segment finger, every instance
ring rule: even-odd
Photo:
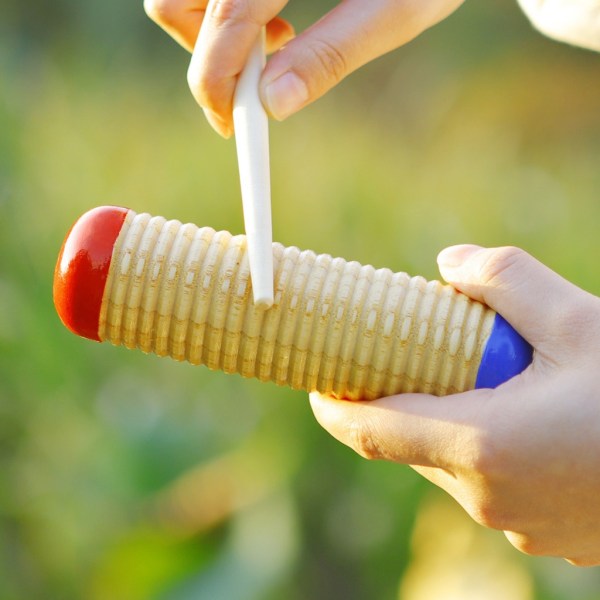
[[[286,4],[288,0],[270,0],[266,3],[255,0],[209,0],[197,39],[188,71],[188,84],[198,104],[217,117],[222,126],[216,130],[227,138],[233,131],[232,119],[233,97],[238,77],[246,63],[252,46],[260,33],[261,28],[272,21]],[[286,28],[277,20],[271,30],[278,34],[277,42],[281,42],[283,34],[292,32],[290,26]]]
[[[471,459],[465,449],[477,447],[472,438],[477,435],[476,416],[479,409],[476,404],[489,402],[495,391],[482,389],[463,394],[458,394],[441,398],[424,394],[406,394],[388,397],[368,402],[356,402],[336,399],[316,393],[310,395],[311,406],[317,420],[330,434],[365,458],[393,460],[400,463],[428,467],[439,467],[452,474],[461,464],[467,464]]]
[[[321,96],[350,73],[369,61],[406,43],[434,24],[441,20],[461,4],[463,0],[431,0],[416,3],[412,0],[344,0],[319,21],[298,36],[272,57],[266,68],[261,81],[262,102],[273,117],[280,121]]]
[[[204,16],[207,0],[144,0],[144,7],[146,14],[181,45],[190,52],[192,52]]]
[[[445,280],[461,291],[473,298],[487,304],[500,313],[538,350],[545,346],[554,350],[559,342],[563,351],[570,340],[581,342],[581,334],[598,329],[592,318],[598,312],[598,299],[584,292],[520,249],[509,247],[488,249],[470,245],[461,245],[445,249],[438,257],[440,271]]]
[[[144,7],[147,15],[189,52],[193,51],[204,16],[208,0],[144,0]],[[266,25],[266,49],[268,53],[274,52],[294,36],[294,28],[289,22],[280,17],[275,17]]]

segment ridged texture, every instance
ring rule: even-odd
[[[473,388],[485,344],[491,332],[495,312],[438,282],[343,260],[273,243],[275,299],[273,307],[264,311],[253,306],[245,236],[239,236],[130,211],[117,241],[101,308],[99,339],[220,370],[309,391],[316,390],[351,399],[371,399],[400,392],[415,391],[444,395]]]

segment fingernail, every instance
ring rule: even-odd
[[[461,266],[470,257],[482,249],[481,247],[474,245],[455,245],[442,250],[438,255],[437,262],[440,267],[447,268],[456,268]]]
[[[288,71],[269,83],[264,89],[264,101],[268,112],[277,120],[283,120],[300,109],[308,100],[308,90],[304,82],[294,72]]]

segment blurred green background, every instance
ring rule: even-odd
[[[456,504],[404,466],[365,461],[327,436],[314,421],[304,394],[79,339],[62,327],[51,304],[53,265],[63,237],[75,218],[94,205],[113,204],[241,233],[242,223],[234,144],[211,133],[184,82],[189,56],[147,19],[139,2],[57,0],[51,3],[3,0],[0,19],[0,598],[121,600],[400,598],[404,600],[581,600],[599,597],[600,571],[576,569],[559,560],[519,555],[501,534],[475,526]],[[458,13],[408,46],[365,67],[316,104],[271,129],[274,236],[280,242],[434,278],[436,253],[450,243],[518,244],[579,285],[599,295],[600,56],[552,42],[534,32],[511,0],[468,2]],[[335,3],[291,2],[284,13],[301,29]]]

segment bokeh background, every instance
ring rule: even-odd
[[[502,534],[475,526],[455,503],[405,466],[365,461],[330,438],[314,423],[305,394],[76,338],[62,327],[52,307],[51,290],[54,262],[64,234],[76,217],[95,205],[114,204],[241,233],[242,223],[234,142],[221,140],[208,128],[184,81],[189,56],[145,17],[141,2],[56,0],[50,3],[3,0],[0,14],[0,599],[121,600],[262,599],[543,600],[589,600],[600,597],[600,571],[577,569],[558,559],[525,557],[511,547]],[[435,254],[449,243],[518,244],[582,287],[600,295],[598,257],[600,253],[600,56],[549,41],[534,32],[511,0],[469,1],[456,15],[406,47],[365,67],[316,104],[271,129],[274,235],[283,243],[436,278]],[[290,3],[284,12],[300,30],[335,3],[304,0]]]

